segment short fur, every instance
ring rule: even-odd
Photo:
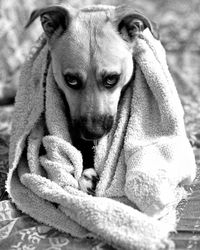
[[[96,237],[119,249],[165,249],[171,245],[167,237],[170,231],[175,229],[175,207],[182,197],[184,193],[182,185],[191,183],[195,176],[195,162],[193,153],[185,132],[182,107],[167,66],[165,52],[161,44],[152,35],[148,27],[143,31],[137,29],[143,26],[140,22],[131,21],[130,27],[125,21],[125,27],[119,31],[106,17],[110,9],[103,11],[101,6],[101,11],[71,11],[66,9],[68,21],[67,31],[63,31],[63,27],[53,25],[49,13],[45,12],[45,18],[44,28],[47,33],[46,38],[42,39],[34,55],[27,60],[22,69],[19,89],[17,93],[9,156],[9,162],[10,166],[7,183],[7,189],[10,196],[19,209],[39,221],[79,238],[90,237]],[[83,161],[82,154],[73,144],[70,127],[76,119],[87,115],[87,109],[89,114],[85,126],[97,136],[101,133],[94,151],[94,167],[99,176],[99,180],[94,197],[81,190],[79,183],[83,175]],[[121,79],[116,86],[106,91],[98,79],[96,72],[101,71],[103,67],[116,70],[122,69]],[[66,86],[63,75],[71,68],[82,71],[83,83],[82,88],[77,91]],[[90,119],[96,114],[108,113],[115,116],[111,129],[105,133],[103,126],[98,126],[98,119]],[[69,113],[61,95],[61,90],[69,105]],[[127,87],[121,96],[121,91],[127,83]],[[102,105],[103,98],[109,107]],[[108,35],[106,31],[110,31],[113,36]],[[96,39],[99,46],[94,47]],[[78,135],[85,133],[80,129]],[[71,79],[71,85],[77,82]],[[56,28],[53,34],[51,27]],[[102,26],[99,31],[99,22]],[[89,24],[94,26],[91,30]],[[95,30],[101,33],[96,34]]]

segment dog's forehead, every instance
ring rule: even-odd
[[[110,20],[113,10],[111,9],[98,9],[89,8],[81,10],[80,10],[76,16],[72,18],[71,25],[70,24],[67,34],[72,38],[74,38],[75,42],[79,42],[81,44],[85,45],[89,45],[90,47],[98,45],[99,40],[103,40],[105,41],[108,39],[112,41],[114,41],[116,36],[116,32],[114,32],[114,26],[112,25],[111,18]]]
[[[126,44],[120,36],[109,18],[112,14],[113,8],[104,8],[98,9],[88,8],[79,11],[77,15],[73,17],[67,31],[60,40],[63,46],[59,46],[62,59],[63,66],[73,67],[74,63],[78,63],[78,67],[83,68],[91,67],[91,60],[93,64],[97,63],[98,65],[103,64],[111,65],[118,60],[121,62],[128,48]]]

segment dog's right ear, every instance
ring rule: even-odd
[[[60,35],[65,31],[68,26],[70,19],[70,15],[68,10],[63,7],[59,6],[51,6],[49,7],[43,8],[34,10],[31,15],[28,22],[25,27],[26,28],[28,28],[33,22],[36,18],[40,16],[41,23],[44,31],[47,37],[50,38],[57,30],[58,35]]]
[[[120,6],[115,9],[115,17],[114,22],[122,38],[128,42],[132,42],[134,38],[140,34],[145,28],[149,28],[154,37],[154,38],[159,39],[159,37],[158,28],[156,24],[149,19],[143,14],[124,5]]]

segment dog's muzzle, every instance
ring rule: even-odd
[[[113,116],[109,115],[105,115],[103,116],[99,116],[91,117],[93,116],[80,117],[80,119],[75,121],[74,122],[75,131],[77,131],[77,132],[82,139],[87,140],[97,140],[99,139],[108,133],[111,129],[113,124],[114,118]]]

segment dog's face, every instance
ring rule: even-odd
[[[40,14],[43,27],[48,39],[49,47],[51,52],[53,73],[57,84],[64,94],[68,104],[73,128],[77,136],[87,140],[97,140],[109,132],[112,127],[117,111],[118,105],[122,91],[128,83],[133,75],[134,67],[132,55],[132,48],[131,44],[135,36],[148,25],[151,29],[150,21],[138,13],[121,17],[116,8],[111,7],[95,7],[79,11],[72,10],[61,7],[49,7],[49,8],[38,10],[32,16],[32,21]]]
[[[113,28],[111,24],[105,20],[105,12],[99,14],[99,15],[92,13],[92,15],[86,14],[80,15],[73,19],[66,33],[55,42],[51,50],[54,76],[58,85],[65,95],[67,102],[68,102],[73,126],[83,139],[90,140],[99,139],[111,129],[115,117],[120,96],[122,89],[128,82],[132,76],[133,66],[132,54],[130,49]],[[101,20],[94,20],[98,18]]]

